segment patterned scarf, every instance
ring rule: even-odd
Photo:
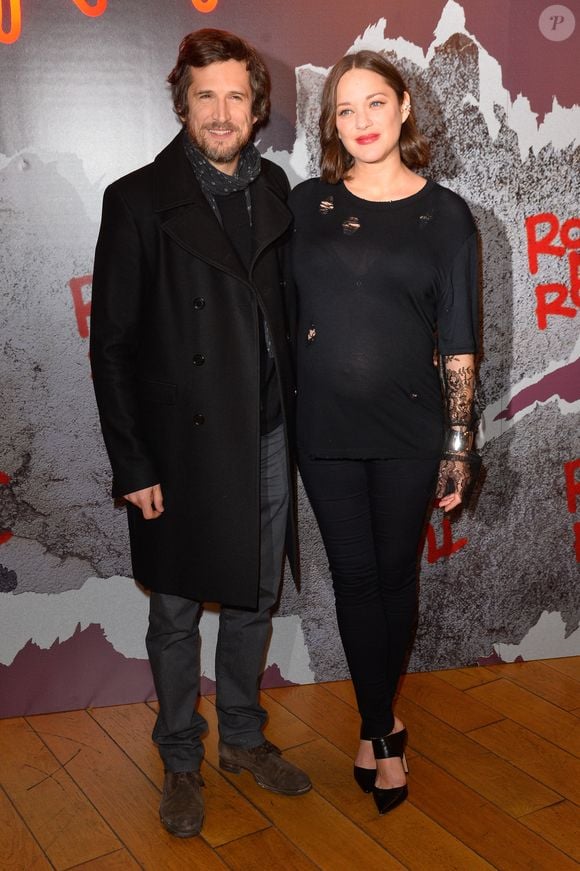
[[[245,191],[246,202],[250,223],[252,225],[251,204],[249,186],[259,175],[261,167],[261,155],[253,143],[249,143],[241,150],[238,164],[235,173],[231,175],[222,172],[211,164],[196,146],[192,142],[185,128],[183,134],[183,142],[186,155],[192,166],[198,181],[207,200],[221,224],[221,217],[215,197],[227,195],[236,191]]]

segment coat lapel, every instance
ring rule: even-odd
[[[157,195],[156,200],[156,211],[159,215],[162,229],[182,247],[196,257],[247,282],[247,276],[234,249],[202,191],[184,151],[181,132],[158,156],[155,161]]]
[[[185,154],[180,132],[155,160],[156,183],[157,187],[156,210],[160,217],[162,229],[182,247],[194,256],[246,282],[248,277],[234,249],[202,191]],[[251,186],[254,250],[252,269],[260,255],[271,243],[284,234],[291,222],[291,215],[280,197],[261,174]]]
[[[254,251],[251,270],[262,253],[274,242],[283,236],[290,226],[292,217],[290,212],[278,193],[271,187],[263,171],[251,186]]]

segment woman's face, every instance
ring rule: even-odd
[[[401,105],[396,93],[381,75],[373,71],[362,69],[351,69],[342,76],[338,83],[336,95],[336,126],[338,135],[344,146],[356,163],[379,164],[393,159],[400,160],[399,143],[402,124],[408,115],[408,108],[403,109],[410,101],[406,91]]]

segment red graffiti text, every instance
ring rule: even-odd
[[[528,251],[528,262],[530,274],[537,275],[541,257],[559,258],[566,257],[569,277],[568,285],[559,282],[541,283],[535,287],[536,303],[535,311],[538,328],[544,330],[548,325],[548,317],[559,317],[574,318],[580,308],[580,218],[572,217],[562,222],[554,213],[546,212],[531,216],[525,219]]]
[[[12,538],[13,534],[10,530],[6,529],[0,529],[0,545],[4,544]],[[9,484],[11,479],[9,475],[4,472],[0,471],[0,486]]]
[[[427,562],[434,563],[443,557],[448,557],[455,553],[464,547],[468,542],[468,538],[463,538],[453,541],[452,529],[450,521],[447,517],[442,517],[442,544],[438,546],[435,531],[432,523],[428,523],[426,536],[427,544]]]
[[[89,329],[91,308],[90,289],[92,286],[92,275],[84,275],[84,276],[72,278],[68,283],[71,292],[76,320],[78,332],[81,338],[89,338]],[[89,288],[89,293],[84,293],[84,288]]]
[[[580,477],[576,474],[580,472],[580,458],[564,464],[564,468],[566,487],[567,507],[569,512],[573,514],[577,514],[579,508],[578,501],[580,497]],[[576,561],[580,563],[580,522],[575,522],[573,525],[574,545],[575,549]]]

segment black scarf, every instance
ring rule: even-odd
[[[259,175],[261,166],[261,155],[257,149],[252,143],[248,143],[240,153],[238,164],[234,174],[230,175],[222,172],[211,164],[198,148],[194,145],[185,129],[183,133],[183,140],[185,153],[192,166],[201,189],[221,224],[221,218],[215,197],[224,196],[237,191],[245,191],[246,201],[250,223],[252,223],[251,202],[249,186]]]

